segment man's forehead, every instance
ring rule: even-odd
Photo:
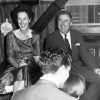
[[[67,19],[70,19],[70,16],[67,14],[61,14],[61,16],[60,14],[58,18],[60,19],[62,18],[65,19],[63,18]]]

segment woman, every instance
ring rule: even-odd
[[[37,33],[31,29],[30,28],[30,24],[34,18],[34,14],[29,6],[22,4],[21,4],[15,8],[11,13],[11,17],[15,23],[16,25],[17,23],[18,29],[14,30],[9,33],[8,32],[7,39],[7,50],[8,60],[11,65],[12,66],[16,68],[16,71],[14,73],[16,72],[15,78],[16,76],[15,80],[20,81],[24,80],[24,85],[27,86],[30,84],[28,80],[29,79],[29,75],[27,73],[28,68],[28,64],[29,64],[31,59],[35,59],[33,57],[33,55],[36,59],[39,58],[40,52],[40,48],[39,35],[35,34]]]

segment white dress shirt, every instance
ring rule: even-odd
[[[70,30],[66,35],[67,40],[68,39],[70,46],[70,47],[72,50],[71,41]],[[65,35],[64,34],[60,32],[64,40],[65,40]]]

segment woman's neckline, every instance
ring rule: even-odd
[[[13,32],[17,39],[18,38],[20,40],[26,40],[30,38],[32,38],[32,30],[30,28],[27,32],[27,34],[25,34],[21,33],[20,29],[16,29],[18,30],[14,30]]]

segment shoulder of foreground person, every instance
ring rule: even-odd
[[[24,89],[22,90],[17,92],[13,95],[11,100],[33,100],[33,98],[35,98],[36,94],[35,97],[33,93],[32,95],[33,92],[29,90],[33,90],[31,89],[35,87],[30,87],[26,89]],[[53,100],[57,99],[58,100],[77,100],[77,99],[67,94],[60,90],[59,89],[57,93],[54,94],[56,95],[51,96],[49,93],[50,98],[49,96],[48,100],[52,99]],[[44,97],[44,100],[47,100],[45,98],[45,94],[43,97]],[[45,92],[44,91],[44,93],[45,93]],[[52,94],[52,93],[51,92],[51,94]],[[46,96],[46,98],[47,98],[47,97]]]

